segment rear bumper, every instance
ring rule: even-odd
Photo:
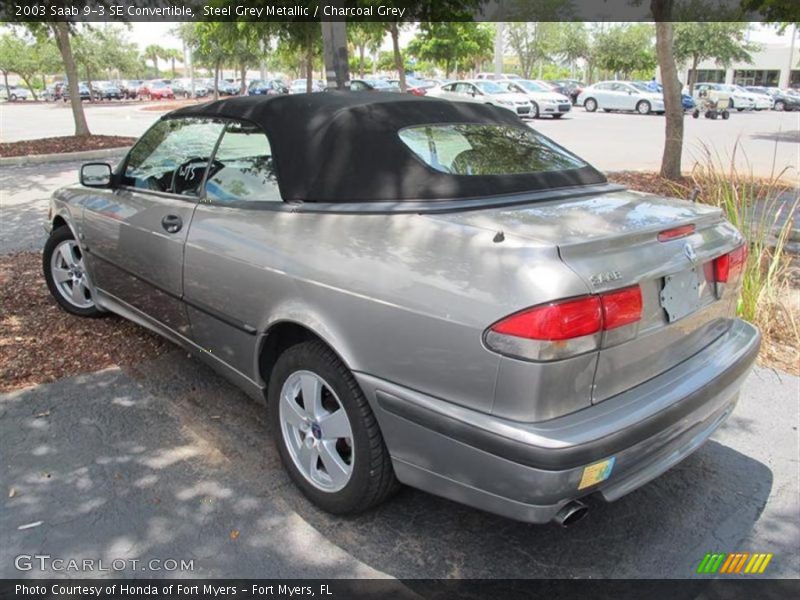
[[[733,410],[742,383],[754,363],[760,344],[760,333],[748,323],[736,320],[728,332],[698,354],[655,378],[603,402],[577,412],[540,423],[524,423],[502,419],[440,400],[364,374],[356,375],[372,406],[381,426],[398,478],[409,485],[482,509],[522,521],[547,523],[568,501],[597,492],[611,502],[656,477],[697,449],[717,428]],[[616,460],[609,479],[593,486],[578,490],[585,466],[612,457]]]

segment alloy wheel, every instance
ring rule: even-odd
[[[57,290],[62,297],[71,305],[77,308],[84,309],[93,308],[95,304],[91,292],[91,285],[88,274],[85,269],[82,252],[77,242],[70,239],[62,242],[58,245],[52,255],[50,262],[51,274]]]
[[[342,404],[329,384],[314,372],[301,370],[290,374],[282,386],[279,403],[279,416],[282,436],[294,464],[306,480],[315,487],[326,492],[336,492],[344,488],[352,477],[354,456],[353,433],[349,418]]]

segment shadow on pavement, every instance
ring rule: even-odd
[[[0,396],[0,450],[3,456],[0,567],[0,577],[15,577],[14,557],[20,554],[45,554],[62,558],[126,559],[195,559],[192,573],[63,573],[70,576],[325,577],[393,576],[398,578],[691,577],[701,557],[709,551],[735,551],[761,514],[773,485],[773,474],[765,465],[714,441],[663,476],[612,505],[593,500],[589,517],[571,529],[520,524],[407,488],[382,507],[354,518],[336,518],[315,509],[290,483],[269,438],[264,408],[179,351],[125,372],[112,369]],[[60,573],[31,571],[22,575],[32,578]],[[405,582],[410,588],[424,591],[424,583]],[[41,521],[41,525],[19,530],[22,526]]]

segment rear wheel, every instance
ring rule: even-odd
[[[292,346],[280,355],[271,374],[268,393],[270,421],[275,442],[284,465],[293,481],[310,500],[325,510],[335,514],[350,514],[364,511],[382,502],[397,490],[398,484],[377,422],[364,395],[353,376],[332,350],[319,341],[309,341]]]
[[[584,101],[584,107],[586,111],[590,112],[594,112],[598,109],[598,105],[596,100],[592,98],[589,98]]]
[[[85,317],[95,317],[103,314],[96,306],[93,296],[93,288],[85,267],[82,250],[68,227],[63,226],[53,230],[45,245],[43,256],[43,269],[47,285],[51,293],[60,306],[69,313]]]
[[[636,106],[636,110],[639,114],[646,115],[651,112],[651,105],[647,100],[643,100],[638,102]]]
[[[780,101],[776,101],[773,107],[774,111],[781,111],[785,110],[785,104],[784,102],[779,100]]]
[[[17,100],[18,98],[16,94],[12,94],[9,96],[9,100],[12,102],[18,101]]]

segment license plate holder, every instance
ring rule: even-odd
[[[664,284],[660,296],[661,306],[666,311],[669,322],[674,322],[696,311],[700,304],[700,283],[697,267],[669,275],[664,278]]]

